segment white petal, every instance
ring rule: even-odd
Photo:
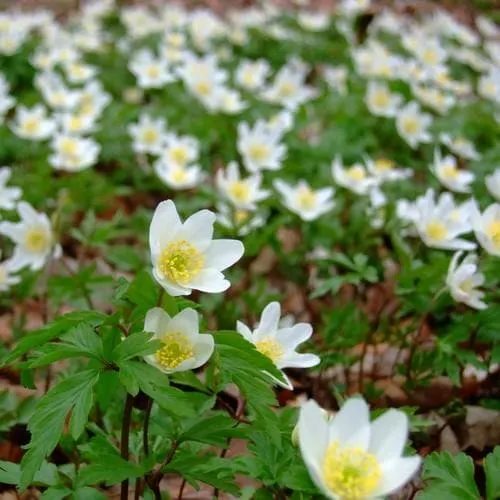
[[[242,335],[246,340],[253,343],[253,338],[251,330],[249,329],[247,325],[240,321],[237,321],[236,326],[236,331]]]
[[[287,350],[295,350],[296,347],[310,338],[312,334],[312,326],[307,323],[299,323],[289,328],[285,328],[278,330],[276,338],[283,347]]]
[[[158,307],[154,307],[148,311],[145,318],[144,331],[153,333],[157,334],[161,334],[165,332],[165,328],[167,325],[170,319],[169,315],[162,309]]]
[[[194,346],[194,350],[196,362],[193,368],[197,368],[205,364],[209,360],[213,353],[214,349],[214,340],[211,334],[201,334],[197,336],[196,342]]]
[[[150,228],[149,239],[152,255],[157,255],[161,249],[174,239],[178,231],[181,227],[181,222],[175,205],[172,200],[167,200],[158,205],[154,213]]]
[[[363,449],[367,449],[369,442],[369,433],[370,429],[369,420],[369,409],[367,403],[361,398],[352,397],[346,402],[330,423],[330,442],[337,441],[346,446],[358,446]]]
[[[231,266],[241,258],[244,252],[244,246],[239,240],[221,239],[219,240],[213,240],[205,254],[205,265],[209,268],[215,268],[216,270],[221,271]]]
[[[180,333],[184,334],[188,338],[192,339],[199,334],[199,319],[198,314],[195,309],[189,308],[184,309],[175,316],[170,319],[168,326],[168,331],[172,333]]]
[[[374,496],[384,496],[393,493],[409,481],[419,468],[421,462],[421,458],[417,456],[412,457],[405,457],[385,462],[381,467],[382,469],[383,477],[381,483],[374,494]]]
[[[277,331],[281,312],[281,308],[279,302],[270,302],[264,309],[261,315],[260,321],[258,326],[254,333],[254,334],[259,336],[273,334]]]
[[[408,435],[408,418],[403,412],[394,409],[390,409],[374,421],[371,425],[371,430],[369,450],[376,455],[380,462],[384,462],[391,459],[400,458],[404,448]]]
[[[316,366],[320,363],[321,359],[317,355],[310,353],[303,353],[305,354],[298,353],[294,353],[286,356],[278,362],[280,368],[308,368]]]
[[[214,213],[208,210],[200,210],[188,218],[184,223],[179,235],[183,239],[185,239],[203,252],[208,248],[212,240],[213,232],[213,227],[216,217]]]
[[[223,274],[215,269],[211,268],[212,269],[204,269],[192,280],[186,285],[194,289],[209,293],[219,293],[228,289],[230,285],[229,281],[225,279]]]

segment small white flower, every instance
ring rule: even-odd
[[[277,135],[281,137],[286,133],[292,129],[294,125],[294,116],[292,112],[285,109],[275,114],[268,120],[267,120],[266,124],[271,133]]]
[[[413,175],[413,171],[410,169],[406,169],[396,168],[395,163],[391,160],[384,158],[380,158],[373,160],[367,156],[364,158],[367,171],[379,184],[388,181],[395,181],[409,178]]]
[[[56,120],[59,122],[60,126],[65,133],[77,135],[91,133],[95,127],[96,119],[96,115],[91,115],[72,112],[65,112],[56,116]]]
[[[496,256],[500,256],[500,204],[494,203],[489,206],[482,215],[477,204],[474,204],[472,219],[472,225],[477,239],[479,243],[487,253]]]
[[[100,146],[92,139],[79,137],[74,135],[63,133],[55,136],[52,141],[51,145],[53,150],[53,154],[49,156],[49,162],[56,170],[63,170],[71,172],[77,172],[88,168],[94,165],[97,161],[100,150]]]
[[[306,181],[300,180],[296,186],[292,186],[277,178],[274,182],[275,187],[281,195],[283,204],[291,211],[296,214],[305,221],[311,221],[328,212],[334,207],[334,203],[332,199],[335,190],[331,187],[316,190],[312,190]]]
[[[371,188],[372,188],[377,184],[377,180],[369,175],[366,168],[361,164],[355,164],[349,167],[344,167],[341,158],[337,156],[332,163],[332,176],[337,184],[358,194],[361,195],[367,194]]]
[[[347,91],[347,79],[349,74],[348,69],[344,66],[325,66],[323,69],[323,77],[329,86],[340,94],[345,95]]]
[[[449,134],[444,133],[439,136],[441,142],[446,146],[455,154],[463,158],[473,160],[478,160],[480,157],[480,155],[475,148],[474,144],[470,141],[463,137],[452,138]]]
[[[431,115],[421,112],[418,103],[412,101],[398,111],[396,119],[396,127],[399,134],[412,148],[416,148],[420,142],[428,143],[432,140],[432,136],[427,130],[432,121]]]
[[[163,163],[180,167],[185,167],[195,162],[199,159],[199,144],[196,138],[188,136],[180,136],[173,134],[167,134],[165,137],[165,145],[161,153],[161,159]]]
[[[493,173],[485,177],[485,183],[488,190],[491,195],[498,201],[500,201],[500,169],[496,169]]]
[[[322,31],[326,29],[329,25],[330,21],[330,17],[328,13],[319,11],[313,12],[304,10],[298,13],[297,18],[297,22],[303,29],[311,31]]]
[[[242,156],[245,167],[251,172],[257,172],[261,170],[279,170],[286,153],[286,146],[280,143],[281,139],[281,133],[271,130],[265,122],[259,119],[251,129],[245,121],[238,124],[238,134],[237,147],[239,152]]]
[[[17,284],[21,281],[20,277],[14,274],[19,268],[14,264],[12,259],[8,259],[0,263],[0,292],[4,292],[9,290],[12,286]]]
[[[200,185],[206,177],[199,165],[181,166],[174,163],[165,163],[163,159],[161,158],[154,163],[154,169],[159,178],[168,186],[173,189],[178,190],[191,189]]]
[[[206,363],[212,355],[214,350],[214,340],[211,334],[200,334],[198,313],[193,309],[187,307],[171,318],[163,309],[157,307],[148,311],[145,318],[144,331],[154,334],[152,338],[161,342],[161,347],[153,354],[147,355],[143,358],[150,364],[166,374],[191,370],[198,368]]]
[[[2,167],[0,170],[0,209],[10,210],[14,208],[17,202],[22,194],[22,190],[17,187],[7,187],[6,185],[9,180],[11,176],[11,168],[7,167]]]
[[[295,352],[298,346],[309,339],[313,333],[311,325],[307,323],[300,323],[284,328],[279,327],[281,308],[279,302],[272,302],[264,308],[258,325],[253,331],[246,325],[240,321],[237,322],[237,330],[245,339],[253,344],[260,353],[268,357],[281,371],[286,384],[273,378],[278,385],[293,391],[293,386],[283,370],[285,368],[309,368],[320,364],[320,358],[314,354],[303,354]]]
[[[255,91],[261,89],[265,83],[265,82],[270,70],[270,65],[265,59],[260,59],[255,61],[245,60],[241,61],[235,73],[235,82],[241,87],[249,91]]]
[[[464,252],[456,252],[452,259],[447,273],[446,284],[454,300],[458,302],[464,303],[475,309],[481,310],[487,308],[487,304],[483,302],[484,293],[476,288],[484,284],[485,279],[483,274],[478,271],[477,256],[474,254],[470,254],[465,257],[459,265],[459,262]]]
[[[268,197],[269,192],[260,189],[262,180],[261,175],[257,173],[244,179],[241,178],[239,168],[237,162],[230,162],[225,170],[219,169],[216,174],[216,183],[217,187],[220,191],[236,208],[244,210],[255,210],[258,202]]]
[[[16,223],[4,221],[0,223],[0,233],[12,239],[16,244],[11,261],[12,269],[20,269],[27,266],[34,271],[41,269],[52,254],[56,257],[60,256],[61,250],[60,246],[55,244],[50,221],[46,214],[36,212],[31,205],[21,200],[17,207],[21,220],[20,222]]]
[[[500,69],[496,68],[490,71],[486,74],[481,75],[478,80],[477,87],[477,91],[480,96],[486,99],[489,99],[497,103],[500,103]]]
[[[77,105],[79,98],[78,92],[68,89],[60,75],[51,71],[47,71],[37,75],[35,79],[35,85],[40,91],[46,103],[52,108],[58,110],[71,110]]]
[[[81,62],[74,61],[69,63],[64,66],[65,73],[69,82],[75,84],[80,84],[85,82],[93,78],[97,73],[97,69],[94,67]]]
[[[467,207],[468,213],[461,213],[457,210],[452,197],[449,193],[445,193],[440,196],[437,202],[435,200],[435,192],[430,188],[425,195],[417,199],[415,205],[415,225],[419,235],[424,243],[429,247],[450,250],[473,250],[476,246],[476,244],[458,237],[471,231],[472,206],[468,203]]]
[[[237,90],[231,89],[225,86],[219,86],[216,90],[216,97],[217,104],[214,110],[219,110],[220,112],[232,115],[239,113],[247,107],[247,103],[243,100],[241,94]]]
[[[436,88],[418,85],[414,85],[412,90],[415,96],[425,105],[431,108],[438,113],[444,115],[455,105],[456,99],[454,96],[447,94]]]
[[[377,116],[392,117],[396,115],[402,102],[402,96],[398,94],[392,93],[386,83],[371,81],[368,85],[365,101],[369,110],[372,114]]]
[[[349,398],[335,416],[329,418],[314,400],[310,400],[301,407],[298,426],[298,439],[303,460],[313,481],[326,497],[333,500],[344,499],[361,499],[366,500],[384,498],[398,490],[412,479],[421,464],[420,456],[402,457],[408,436],[408,419],[404,412],[392,409],[370,422],[369,407],[362,398]]]
[[[162,88],[168,83],[174,81],[174,76],[170,71],[168,62],[165,59],[156,57],[153,52],[147,49],[143,49],[132,56],[128,66],[131,72],[133,73],[137,80],[137,84],[139,87],[147,89],[152,88]]]
[[[217,210],[216,219],[219,224],[240,236],[244,236],[248,234],[252,231],[263,226],[267,220],[267,216],[260,214],[256,214],[248,210],[242,209],[235,209],[224,203],[219,203],[217,206]]]
[[[434,155],[434,161],[431,167],[432,171],[443,185],[452,191],[459,193],[468,193],[471,191],[470,184],[474,181],[475,177],[473,173],[458,169],[456,158],[450,155],[442,158],[440,150],[436,147]]]
[[[78,93],[77,113],[80,115],[91,116],[95,119],[99,116],[112,99],[109,94],[105,92],[100,81],[96,80],[91,80],[85,84],[85,85]]]
[[[138,123],[129,125],[128,130],[133,139],[132,149],[137,153],[149,153],[155,155],[160,155],[164,147],[166,136],[165,138],[166,121],[162,118],[153,118],[146,114],[141,114]]]
[[[17,107],[14,121],[11,125],[12,131],[18,136],[24,139],[35,140],[39,141],[48,139],[55,131],[56,125],[54,121],[47,117],[47,109],[42,105],[38,104],[31,108],[26,108],[25,106],[21,105]]]
[[[217,293],[225,291],[230,285],[221,272],[235,263],[243,256],[244,248],[241,242],[234,240],[213,240],[213,226],[216,216],[212,211],[202,210],[192,215],[182,224],[173,201],[169,200],[161,203],[156,208],[150,227],[150,233],[149,237],[153,275],[160,285],[172,296],[189,295],[194,289],[209,293]]]

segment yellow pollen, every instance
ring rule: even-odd
[[[172,174],[172,178],[175,182],[179,183],[183,182],[187,180],[188,175],[184,169],[182,168],[177,168],[173,170]]]
[[[158,267],[161,273],[171,281],[182,285],[186,284],[198,275],[202,269],[204,264],[204,257],[202,253],[186,240],[178,240],[168,244],[166,248],[162,251],[158,261]]]
[[[382,478],[382,471],[379,463],[376,457],[372,454],[359,448],[353,447],[341,447],[338,442],[334,442],[328,448],[325,454],[323,465],[323,472],[324,480],[330,491],[343,500],[361,500],[371,497],[376,490],[380,483]]]
[[[269,358],[274,363],[278,362],[284,354],[284,349],[278,341],[274,339],[269,338],[256,342],[255,345],[256,349],[263,355]]]
[[[156,143],[159,139],[159,133],[156,129],[149,127],[142,132],[142,140],[145,144],[152,145]]]
[[[373,105],[380,108],[387,108],[390,102],[390,97],[388,93],[385,89],[377,89],[372,96],[372,101]]]
[[[474,285],[471,279],[466,279],[460,283],[459,287],[464,293],[469,294],[474,290]]]
[[[78,151],[78,147],[76,142],[74,139],[68,138],[64,138],[61,142],[59,148],[61,153],[67,156],[77,156]]]
[[[301,187],[297,195],[297,202],[300,207],[304,209],[313,209],[316,204],[316,194],[310,189],[306,187]]]
[[[147,67],[146,73],[149,78],[155,79],[159,77],[160,75],[160,71],[158,67],[159,66],[152,66],[154,65]]]
[[[180,145],[171,147],[169,151],[169,155],[172,161],[178,165],[183,166],[187,164],[189,159],[189,155],[186,147]]]
[[[443,241],[448,235],[448,231],[444,223],[437,221],[431,221],[426,226],[426,232],[430,238],[436,241]]]
[[[69,71],[72,76],[77,78],[81,78],[85,76],[85,72],[83,66],[76,64],[74,64],[69,67]]]
[[[453,145],[457,148],[462,148],[468,146],[468,142],[466,139],[462,138],[457,138],[453,141]]]
[[[491,239],[495,247],[498,248],[500,247],[500,220],[494,220],[487,225],[486,232],[487,236]]]
[[[278,93],[279,92],[280,97],[288,97],[292,96],[295,92],[296,88],[294,84],[290,82],[284,82],[279,85]]]
[[[29,229],[25,235],[24,241],[25,247],[29,252],[36,253],[40,253],[47,249],[50,242],[50,238],[46,231],[41,228],[35,227],[30,229]]]
[[[33,134],[38,132],[40,128],[40,119],[38,118],[32,117],[34,118],[28,118],[23,122],[22,127],[22,128],[24,132],[29,134]]]
[[[212,89],[212,87],[209,82],[205,81],[200,81],[196,83],[195,88],[196,92],[201,95],[205,96],[209,95]]]
[[[246,221],[249,217],[249,212],[244,210],[236,210],[234,213],[234,219],[237,225],[240,225]]]
[[[405,133],[409,135],[415,135],[419,132],[420,128],[420,124],[419,120],[415,117],[409,116],[402,118],[402,127]]]
[[[167,333],[161,339],[162,347],[156,351],[155,356],[156,361],[165,369],[174,369],[180,365],[183,362],[193,357],[194,355],[193,347],[190,341],[181,333]]]
[[[69,128],[72,130],[79,130],[81,129],[83,125],[83,121],[81,117],[79,116],[74,116],[70,118],[69,123]]]
[[[247,86],[253,86],[254,82],[254,78],[253,67],[247,67],[243,73],[242,78],[243,83]]]
[[[435,65],[438,63],[439,59],[438,55],[436,51],[432,49],[425,49],[422,56],[423,61],[427,64],[431,65]]]
[[[248,154],[252,160],[258,162],[262,162],[266,160],[268,158],[269,154],[269,149],[266,145],[260,144],[253,144],[249,147]]]
[[[52,101],[53,105],[58,106],[62,106],[66,101],[66,97],[65,93],[61,92],[56,92],[52,94]]]
[[[364,169],[360,166],[353,166],[351,167],[345,171],[346,176],[355,181],[361,181],[365,179],[366,175],[366,173]]]
[[[446,165],[442,167],[442,172],[441,170],[442,176],[446,179],[455,179],[458,177],[459,173],[457,168],[453,165]]]
[[[250,193],[250,189],[248,185],[243,181],[236,181],[231,184],[228,188],[228,192],[233,199],[239,202],[247,202],[249,198]]]
[[[382,158],[380,159],[375,160],[374,164],[375,170],[383,172],[389,171],[393,169],[394,167],[394,162],[390,160]]]

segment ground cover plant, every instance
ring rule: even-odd
[[[64,499],[140,498],[337,499],[500,499],[500,144],[500,28],[484,14],[460,20],[437,5],[397,10],[364,0],[344,0],[332,11],[313,11],[301,2],[282,10],[270,3],[222,12],[161,2],[151,5],[115,5],[112,0],[95,0],[62,17],[47,10],[0,11],[0,356],[0,480],[2,491],[23,498]]]

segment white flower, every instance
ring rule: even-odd
[[[68,110],[72,109],[77,105],[79,98],[78,92],[68,89],[60,75],[51,71],[47,71],[37,75],[35,79],[35,85],[40,91],[45,101],[51,108],[59,110]]]
[[[293,128],[294,124],[294,116],[292,112],[285,109],[273,115],[266,123],[268,128],[272,134],[275,134],[281,137],[287,132]]]
[[[384,158],[380,158],[373,160],[367,156],[364,158],[367,171],[379,184],[388,181],[392,181],[406,179],[413,175],[413,171],[410,169],[404,169],[396,168],[394,161]]]
[[[444,93],[437,88],[418,85],[414,85],[412,89],[415,96],[424,104],[431,108],[438,113],[445,115],[455,104],[457,99],[454,96]]]
[[[174,76],[170,71],[168,62],[162,58],[157,58],[149,49],[143,49],[131,57],[128,67],[132,73],[133,73],[137,80],[137,85],[142,88],[162,88],[168,83],[174,81]]]
[[[174,163],[167,163],[161,158],[154,163],[154,169],[159,178],[168,186],[175,190],[191,189],[200,185],[206,177],[199,165],[181,166]]]
[[[448,134],[442,133],[439,138],[442,143],[446,146],[455,154],[463,158],[473,160],[478,160],[480,157],[472,142],[463,137],[459,137],[453,138]]]
[[[230,162],[225,170],[219,169],[216,174],[216,183],[217,187],[220,191],[236,208],[244,210],[255,210],[258,202],[268,197],[269,192],[260,189],[262,180],[261,175],[257,173],[244,179],[241,178],[239,168],[237,162]]]
[[[77,84],[83,83],[93,78],[97,73],[97,69],[94,67],[81,62],[73,61],[75,62],[70,62],[65,65],[64,68],[67,78],[70,83]]]
[[[488,190],[491,195],[498,201],[500,201],[500,169],[496,169],[493,173],[485,177],[485,183]]]
[[[444,186],[452,191],[460,193],[467,193],[471,191],[470,184],[474,181],[475,177],[473,173],[458,169],[455,157],[448,155],[442,159],[440,150],[436,147],[434,155],[434,162],[431,168],[432,171]]]
[[[329,25],[330,21],[330,17],[328,13],[319,11],[313,12],[305,10],[298,13],[297,18],[297,22],[303,29],[311,31],[322,31],[326,29]]]
[[[18,284],[22,279],[18,276],[13,274],[18,271],[19,268],[13,263],[12,259],[8,259],[0,263],[0,292],[4,292],[9,290],[12,286]]]
[[[368,175],[367,171],[363,165],[357,163],[349,167],[344,167],[341,158],[337,156],[332,163],[332,176],[337,184],[354,192],[361,195],[367,194],[371,188],[375,186],[377,183],[376,179]]]
[[[347,91],[347,84],[346,86],[347,78],[349,73],[347,68],[344,66],[325,66],[323,69],[323,77],[329,86],[343,96]]]
[[[384,498],[398,490],[414,476],[420,466],[421,460],[418,456],[406,457],[402,456],[408,436],[408,419],[404,412],[392,409],[370,422],[369,407],[362,398],[349,398],[335,416],[328,418],[315,401],[310,400],[301,407],[298,426],[298,439],[303,460],[313,481],[326,497],[333,500],[344,499],[377,499]]]
[[[283,370],[285,368],[309,368],[320,364],[320,358],[314,354],[303,354],[295,352],[298,346],[309,339],[313,333],[311,325],[307,323],[298,323],[293,326],[282,328],[279,325],[281,310],[279,302],[271,302],[264,308],[258,325],[253,331],[246,325],[238,320],[236,329],[245,339],[253,344],[260,353],[268,357],[281,371],[286,384],[273,378],[278,385],[293,390],[293,386]]]
[[[219,203],[217,206],[217,210],[216,219],[219,224],[240,236],[244,236],[248,234],[252,231],[263,226],[267,220],[267,216],[260,214],[256,214],[248,210],[242,209],[236,209],[224,203]]]
[[[306,181],[300,180],[296,186],[292,186],[277,178],[274,182],[275,187],[281,195],[283,204],[291,211],[296,214],[305,221],[310,221],[315,219],[331,210],[334,206],[332,199],[334,192],[334,188],[330,187],[317,190],[312,190]]]
[[[173,201],[169,200],[159,204],[154,213],[150,228],[150,246],[153,274],[158,283],[172,296],[189,295],[194,289],[209,293],[217,293],[225,291],[230,285],[221,272],[232,265],[242,257],[244,248],[241,242],[234,240],[212,240],[215,214],[207,210],[202,210],[192,215],[182,224]]]
[[[97,116],[72,112],[66,112],[56,115],[56,119],[59,123],[63,131],[69,134],[76,134],[74,135],[91,133],[94,128]]]
[[[230,114],[236,114],[240,112],[246,108],[247,104],[242,98],[241,94],[237,90],[231,89],[225,86],[219,86],[216,90],[216,100],[217,104],[216,105],[215,110],[219,110],[223,113]]]
[[[477,87],[477,91],[480,96],[486,99],[489,99],[497,103],[500,103],[500,69],[496,68],[490,71],[486,74],[480,76],[478,80]]]
[[[171,164],[180,167],[185,167],[197,161],[199,157],[199,144],[196,138],[188,136],[180,136],[173,134],[167,134],[165,137],[165,145],[161,153],[161,160],[166,164]]]
[[[467,204],[467,209],[469,213],[461,213],[457,210],[452,197],[448,192],[441,195],[436,204],[434,191],[430,188],[425,195],[417,199],[415,204],[416,214],[415,224],[419,235],[424,243],[430,247],[449,250],[473,250],[476,246],[476,244],[458,237],[471,231],[472,206]]]
[[[0,233],[12,239],[16,244],[12,258],[12,269],[19,269],[28,266],[34,271],[41,269],[52,254],[56,257],[60,255],[61,251],[60,246],[55,244],[50,221],[46,214],[36,212],[32,206],[26,202],[20,201],[17,207],[21,222],[15,223],[4,221],[0,223]]]
[[[265,121],[258,120],[251,129],[246,121],[238,123],[238,134],[237,147],[239,152],[242,156],[245,167],[251,172],[257,172],[264,169],[273,170],[279,170],[286,153],[286,146],[280,143],[281,135],[278,131],[270,129]]]
[[[235,73],[235,82],[241,87],[247,90],[252,91],[258,90],[262,88],[270,71],[270,65],[265,59],[260,59],[255,61],[245,60],[241,61]]]
[[[472,219],[472,226],[479,244],[491,255],[500,256],[500,204],[494,203],[489,206],[482,215],[477,204],[474,204]]]
[[[161,341],[161,347],[153,354],[147,355],[143,358],[149,363],[165,373],[181,372],[198,368],[206,363],[212,355],[214,350],[214,340],[211,334],[199,334],[199,321],[198,314],[194,309],[186,308],[171,318],[162,308],[156,307],[147,311],[144,327],[144,331],[154,334],[152,339]]]
[[[443,64],[448,56],[447,50],[443,47],[438,39],[432,39],[424,40],[421,36],[414,46],[412,51],[419,61],[425,66],[434,68]]]
[[[128,127],[128,131],[133,139],[132,149],[137,153],[149,153],[155,155],[159,155],[162,151],[166,139],[165,135],[166,121],[162,118],[153,118],[146,114],[141,114],[137,124],[130,124]]]
[[[368,108],[372,114],[377,116],[392,117],[396,115],[401,104],[402,100],[402,96],[398,94],[392,93],[386,83],[382,83],[373,81],[370,81],[368,85],[365,100]]]
[[[475,309],[484,309],[488,307],[483,301],[484,293],[476,288],[483,285],[485,280],[484,275],[478,271],[477,258],[475,254],[468,254],[459,265],[459,261],[464,252],[456,252],[453,257],[449,267],[446,280],[446,284],[453,298],[458,302],[464,303]]]
[[[77,172],[88,168],[94,165],[97,161],[100,150],[100,146],[92,139],[80,137],[66,133],[56,134],[51,143],[53,154],[49,156],[49,162],[56,170],[63,170],[71,172]]]
[[[0,209],[10,210],[14,208],[17,202],[22,194],[22,190],[17,187],[7,187],[6,185],[11,176],[11,168],[7,167],[2,167],[0,170]]]
[[[412,148],[416,148],[420,142],[426,143],[431,141],[432,137],[427,130],[432,121],[431,115],[421,112],[418,103],[412,101],[398,111],[396,119],[396,127],[399,134]]]
[[[47,117],[47,109],[42,105],[38,104],[31,108],[28,108],[22,105],[17,107],[14,121],[11,125],[12,131],[18,136],[25,139],[34,140],[46,140],[54,133],[56,126],[55,122],[51,119]]]
[[[111,100],[110,95],[105,92],[99,80],[91,80],[85,84],[85,85],[79,92],[77,108],[78,114],[91,116],[97,118],[108,104]]]

